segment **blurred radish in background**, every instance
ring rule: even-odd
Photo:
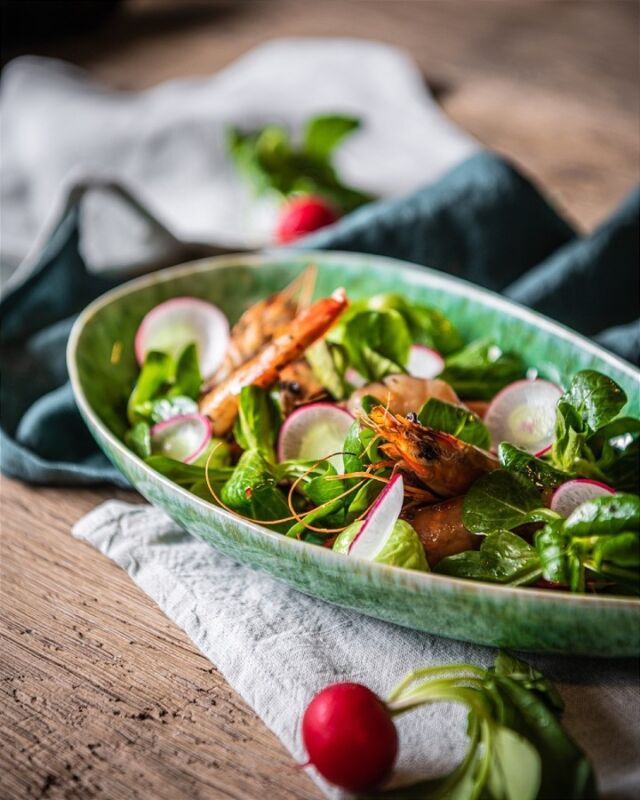
[[[258,197],[277,197],[279,209],[273,232],[275,241],[284,244],[334,222],[343,215],[374,199],[372,195],[349,186],[341,181],[332,162],[334,151],[343,139],[360,128],[360,119],[338,115],[322,115],[310,118],[305,125],[300,142],[293,142],[288,131],[282,126],[271,124],[253,132],[245,133],[235,128],[230,129],[227,139],[229,153],[240,173],[249,180]]]

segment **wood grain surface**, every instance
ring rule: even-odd
[[[108,497],[136,497],[110,488],[76,490],[31,488],[4,478],[1,485],[1,645],[0,798],[167,798],[318,798],[322,796],[303,772],[294,768],[286,751],[193,645],[117,567],[88,546],[72,539],[68,529],[83,514]],[[213,72],[267,38],[294,35],[340,35],[374,38],[405,47],[414,56],[446,113],[485,144],[514,158],[583,229],[592,228],[639,179],[638,4],[635,0],[608,2],[530,2],[409,0],[213,2],[131,0],[103,29],[89,37],[31,44],[27,49],[72,60],[112,87],[136,89],[174,77]]]

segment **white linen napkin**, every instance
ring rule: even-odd
[[[361,117],[364,126],[341,146],[336,157],[341,176],[356,186],[382,196],[401,194],[428,183],[479,148],[472,138],[446,119],[431,98],[418,69],[400,50],[379,43],[346,39],[286,39],[265,43],[214,76],[174,80],[140,92],[111,91],[94,83],[84,71],[58,60],[22,56],[5,66],[2,83],[2,134],[0,263],[13,269],[48,238],[49,230],[58,219],[73,186],[108,180],[125,186],[178,240],[209,243],[234,248],[261,246],[268,242],[273,220],[269,203],[256,203],[245,183],[239,178],[225,151],[225,129],[231,125],[253,128],[272,122],[284,123],[297,135],[308,117],[318,113],[346,113]],[[124,206],[102,191],[94,191],[82,207],[81,248],[87,264],[97,270],[143,264],[151,246],[138,218],[134,223]]]
[[[179,625],[281,740],[299,762],[305,761],[299,730],[300,717],[313,694],[330,683],[347,680],[361,682],[384,697],[411,668],[461,662],[488,666],[494,660],[494,650],[411,631],[308,597],[266,576],[237,564],[183,531],[159,509],[109,500],[75,525],[73,535],[90,543],[121,566],[175,623]],[[636,799],[640,789],[640,764],[637,757],[640,738],[640,700],[637,665],[634,661],[603,661],[526,655],[526,659],[556,682],[567,705],[563,723],[594,761],[603,798],[614,800]],[[394,785],[443,774],[453,767],[464,751],[464,712],[461,707],[435,705],[399,718],[400,754]],[[310,773],[329,798],[344,796],[324,783],[312,769]]]

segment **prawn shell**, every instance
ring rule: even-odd
[[[400,463],[433,492],[444,498],[464,494],[480,476],[500,467],[499,462],[492,455],[449,434],[423,425],[400,415],[394,415],[382,406],[375,406],[369,413],[368,424],[387,441],[379,448],[390,458]]]

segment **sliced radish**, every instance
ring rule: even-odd
[[[423,345],[417,344],[413,344],[410,350],[407,366],[407,370],[410,375],[414,377],[426,379],[431,379],[437,376],[443,371],[445,364],[441,355],[436,351]]]
[[[349,555],[369,560],[373,560],[381,551],[393,530],[402,510],[404,499],[404,483],[401,475],[396,474],[389,482],[382,491],[371,508],[360,530],[349,547]]]
[[[278,440],[278,455],[280,462],[291,459],[318,460],[335,453],[329,460],[340,474],[344,471],[343,456],[338,451],[342,450],[347,432],[355,420],[348,411],[330,403],[321,402],[303,406],[295,410],[283,423]]]
[[[489,406],[483,420],[491,434],[495,451],[501,442],[508,442],[533,454],[544,452],[553,443],[557,401],[562,394],[562,389],[547,380],[537,379],[535,380],[521,380],[511,384],[498,393]]]
[[[168,353],[177,359],[188,344],[196,343],[201,374],[205,378],[210,377],[222,362],[229,344],[229,324],[227,318],[218,307],[201,299],[192,297],[178,297],[155,306],[143,319],[135,336],[135,353],[138,363],[142,365],[147,352],[154,350]]]
[[[609,486],[600,482],[588,479],[573,479],[564,483],[556,489],[551,499],[550,508],[562,516],[567,517],[580,505],[586,501],[599,496],[610,494],[615,494],[615,490]]]
[[[205,416],[198,414],[189,414],[175,417],[157,424],[151,429],[151,446],[153,455],[162,455],[186,463],[193,463],[205,450],[212,436],[212,430],[210,420]]]

